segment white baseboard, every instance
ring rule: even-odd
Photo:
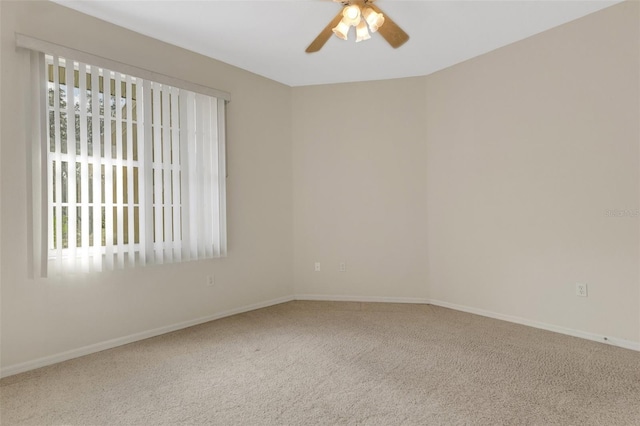
[[[455,310],[474,314],[523,325],[571,336],[612,345],[636,351],[640,351],[640,342],[636,342],[577,330],[509,315],[501,314],[477,308],[470,307],[432,299],[422,298],[394,297],[381,297],[342,295],[299,294],[294,296],[294,300],[323,301],[362,302],[410,303],[417,304],[430,304]]]
[[[394,303],[421,304],[430,304],[429,300],[424,298],[396,297],[366,296],[340,295],[329,295],[307,294],[298,294],[293,297],[294,300],[309,301],[325,301],[348,302],[371,302]]]
[[[607,344],[637,351],[640,351],[640,342],[630,341],[596,334],[531,320],[525,318],[497,313],[480,309],[432,299],[428,302],[433,305],[496,319],[528,326],[571,336]]]
[[[0,378],[9,376],[32,370],[64,361],[98,352],[145,339],[208,322],[214,320],[282,303],[294,300],[293,296],[288,296],[279,298],[217,313],[212,315],[182,322],[110,340],[90,345],[53,355],[5,367],[0,370]]]
[[[620,347],[640,352],[640,342],[631,341],[599,335],[509,315],[506,315],[480,309],[437,300],[422,298],[337,295],[299,294],[294,296],[287,296],[229,310],[212,315],[191,320],[134,334],[86,346],[61,353],[5,367],[0,370],[0,377],[6,377],[112,348],[222,318],[295,300],[314,301],[371,302],[422,304],[431,304],[455,310],[474,314],[523,325]]]

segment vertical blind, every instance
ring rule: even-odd
[[[56,272],[109,270],[153,263],[167,263],[226,256],[225,151],[225,100],[62,57],[33,52],[32,57],[34,103],[45,103],[33,111],[41,111],[41,134],[36,134],[41,150],[34,158],[46,163],[46,175],[37,180],[37,191],[46,192],[46,197],[34,197],[34,209],[43,215],[40,235],[47,240],[41,243],[41,275]]]

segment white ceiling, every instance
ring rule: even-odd
[[[410,40],[398,49],[391,48],[379,34],[373,34],[370,40],[355,44],[353,30],[347,42],[333,36],[319,53],[307,54],[305,48],[340,10],[341,5],[328,0],[203,0],[199,1],[173,0],[72,0],[52,0],[66,6],[143,34],[214,58],[291,86],[373,80],[426,75],[586,15],[619,2],[600,0],[583,1],[579,0],[489,1],[480,0],[462,1],[452,0],[436,1],[379,0],[375,3],[410,35]]]

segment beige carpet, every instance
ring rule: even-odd
[[[292,302],[212,322],[1,380],[1,424],[142,425],[181,424],[218,425],[305,425],[309,424],[416,425],[528,425],[640,425],[640,353],[433,306],[360,303]]]

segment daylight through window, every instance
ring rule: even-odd
[[[46,81],[45,109],[46,133],[46,185],[47,197],[46,216],[48,269],[63,271],[85,271],[120,268],[151,263],[163,263],[224,256],[226,251],[225,188],[224,100],[48,54],[42,62]]]

